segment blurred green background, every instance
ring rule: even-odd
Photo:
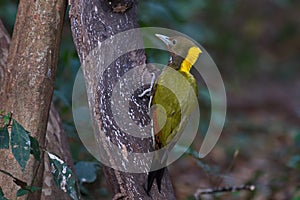
[[[257,189],[253,192],[247,191],[215,194],[213,199],[300,199],[300,62],[300,1],[294,0],[255,0],[251,1],[241,0],[237,1],[231,0],[145,0],[139,2],[139,21],[141,27],[155,26],[173,29],[186,34],[198,41],[210,54],[219,68],[225,84],[228,97],[228,108],[226,125],[220,140],[212,152],[205,159],[199,160],[187,155],[169,167],[172,177],[176,194],[178,199],[192,199],[197,189],[247,184],[255,184]],[[89,174],[79,173],[83,176],[97,176],[97,180],[91,177],[89,183],[82,183],[81,189],[87,199],[109,199],[109,193],[106,187],[104,179],[95,160],[85,149],[78,138],[72,117],[71,108],[71,97],[74,78],[80,65],[71,36],[69,19],[66,15],[55,87],[54,102],[62,117],[75,163],[79,163],[77,169],[88,166],[96,173]],[[0,0],[0,17],[10,33],[12,33],[18,1],[14,0]],[[148,60],[158,62],[165,62],[167,54],[156,54],[149,51]],[[204,116],[209,116],[207,96],[203,93],[199,100],[203,102]],[[197,140],[191,148],[190,154],[193,154],[193,149],[198,150],[202,141]],[[200,128],[207,126],[207,120],[203,119],[200,124]],[[212,196],[203,196],[202,199],[208,199]]]

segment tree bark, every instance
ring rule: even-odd
[[[74,171],[74,167],[72,158],[68,143],[66,134],[63,128],[61,119],[57,110],[55,109],[54,104],[51,104],[48,121],[47,128],[46,136],[45,147],[49,152],[53,153],[63,160],[67,165],[69,167]],[[70,196],[58,187],[56,186],[51,172],[49,160],[48,155],[44,154],[44,166],[45,166],[43,174],[43,182],[41,200],[57,199],[62,200],[70,200],[71,198]]]
[[[0,94],[2,94],[4,93],[3,90],[4,89],[3,86],[4,81],[3,80],[5,69],[7,62],[8,53],[11,39],[10,38],[8,33],[1,20],[0,21]],[[1,106],[1,102],[0,100],[0,104]]]
[[[36,137],[40,144],[44,144],[49,110],[53,91],[54,81],[61,37],[61,33],[65,10],[66,2],[57,0],[43,1],[31,1],[21,0],[18,7],[18,11],[11,44],[10,47],[6,69],[1,72],[3,72],[0,99],[0,107],[7,112],[13,112],[13,116],[24,128],[30,132],[33,137]],[[12,174],[19,179],[25,181],[28,185],[32,185],[42,187],[44,166],[43,162],[38,162],[31,157],[27,163],[26,169],[23,173],[17,162],[9,151],[1,150],[1,158],[0,156],[1,169],[6,171]],[[19,188],[14,182],[1,174],[0,177],[0,183],[6,196],[11,199],[16,199],[16,193]],[[41,199],[41,191],[32,193],[28,197],[30,199]],[[24,195],[21,199],[27,199]]]
[[[115,123],[111,108],[111,97],[112,93],[111,88],[114,88],[122,75],[134,68],[138,69],[132,78],[139,79],[142,83],[144,78],[151,79],[150,71],[152,70],[147,71],[145,54],[144,50],[135,50],[121,56],[109,66],[109,68],[105,71],[105,75],[99,79],[95,78],[99,72],[94,69],[83,65],[82,68],[85,78],[91,115],[94,120],[94,130],[96,139],[102,146],[106,146],[112,143],[121,148],[125,149],[125,152],[148,152],[152,147],[151,138],[143,139],[137,138],[125,133]],[[116,1],[96,0],[70,0],[70,13],[71,25],[74,41],[82,64],[90,61],[89,56],[94,53],[93,49],[108,38],[110,38],[118,33],[134,28],[138,28],[137,7],[137,0],[120,0]],[[170,179],[168,173],[164,176],[162,186],[162,193],[158,192],[157,187],[153,187],[151,197],[147,196],[145,190],[145,186],[147,175],[144,173],[130,173],[119,171],[109,167],[104,167],[105,176],[108,184],[111,188],[113,195],[113,199],[175,199]],[[138,112],[136,107],[135,109],[138,120],[141,124],[145,123],[149,123],[149,117],[146,113],[147,106],[137,105],[141,108]],[[115,165],[116,159],[113,153],[106,149],[100,152],[101,155],[107,157],[111,166]],[[99,135],[100,131],[105,132],[105,137]],[[117,51],[120,49],[112,49],[112,51]],[[138,41],[142,38],[136,38]]]
[[[63,159],[69,167],[73,169],[73,163],[70,150],[68,145],[67,138],[63,128],[61,119],[58,112],[55,108],[54,104],[51,104],[47,126],[46,138],[45,147],[48,151],[53,153]],[[66,200],[71,199],[68,194],[67,194],[58,187],[54,185],[54,181],[49,166],[50,166],[48,157],[45,153],[44,158],[44,162],[45,168],[43,177],[43,186],[41,199],[50,199],[48,198]],[[6,69],[8,53],[11,39],[7,31],[3,25],[0,19],[0,87],[2,84],[3,74]]]

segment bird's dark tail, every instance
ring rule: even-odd
[[[154,181],[156,178],[156,181],[159,192],[161,192],[161,182],[164,174],[165,168],[166,167],[162,168],[161,169],[149,172],[148,176],[147,189],[146,191],[149,196],[149,194],[151,189]]]

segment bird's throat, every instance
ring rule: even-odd
[[[191,68],[197,60],[201,51],[198,47],[191,47],[188,51],[186,58],[185,58],[181,64],[181,66],[179,70],[180,71],[187,73],[190,73]]]

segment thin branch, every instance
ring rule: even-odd
[[[228,192],[233,192],[246,190],[249,191],[253,191],[255,190],[255,186],[253,185],[240,185],[242,186],[238,186],[222,187],[213,188],[203,189],[198,189],[195,193],[194,195],[196,200],[200,199],[200,197],[201,195],[214,194]]]

